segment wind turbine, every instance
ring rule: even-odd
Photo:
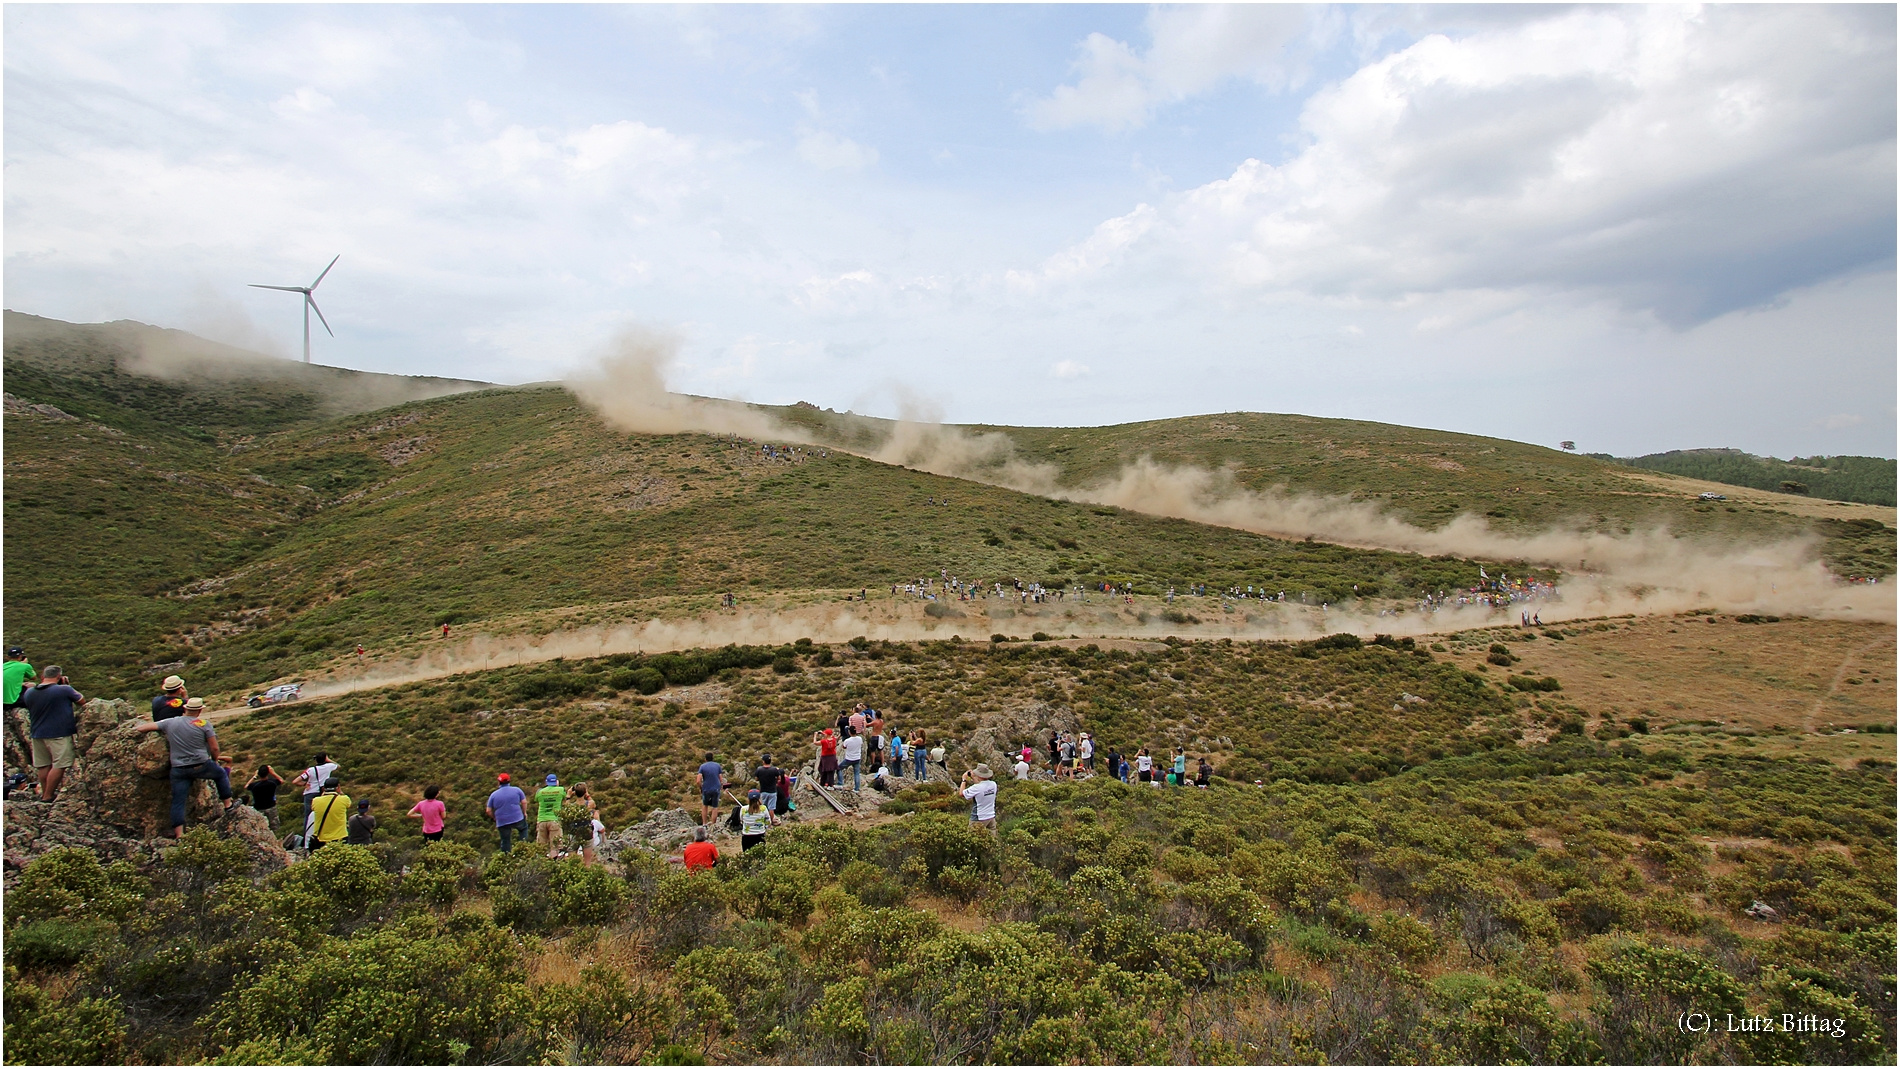
[[[334,334],[311,295],[340,257],[340,253],[308,287],[280,286],[257,284],[249,284],[251,288],[262,288],[303,294],[304,301],[303,322],[303,363],[310,364],[310,337],[309,320],[311,311],[316,310],[319,320],[333,338]]]

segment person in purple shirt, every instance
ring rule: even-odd
[[[524,810],[526,795],[518,788],[512,785],[510,775],[504,772],[498,775],[498,788],[488,797],[484,811],[495,823],[500,839],[501,852],[511,852],[513,837],[524,841],[529,833]]]

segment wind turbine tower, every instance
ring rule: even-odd
[[[320,310],[314,302],[313,292],[340,257],[339,253],[309,286],[305,287],[248,284],[253,288],[262,288],[303,294],[304,299],[303,318],[303,363],[310,364],[310,312],[315,309],[319,320],[333,338],[335,333],[329,327]]]

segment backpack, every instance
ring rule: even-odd
[[[735,805],[731,813],[725,823],[729,831],[736,832],[740,831],[742,825],[740,814],[743,806]]]

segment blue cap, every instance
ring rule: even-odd
[[[551,773],[546,776],[546,783],[549,785],[556,785],[558,781],[557,775]]]

